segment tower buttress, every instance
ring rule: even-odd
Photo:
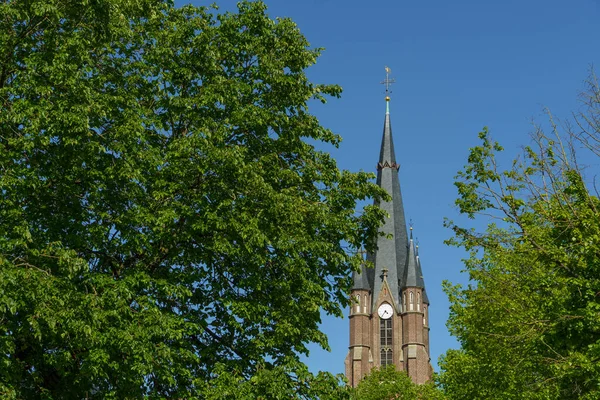
[[[364,376],[370,372],[373,362],[371,348],[372,338],[370,322],[371,318],[371,291],[369,283],[367,279],[367,272],[363,263],[361,267],[361,272],[353,272],[353,285],[350,298],[351,302],[349,318],[350,324],[349,345],[349,352],[345,361],[345,374],[351,386],[356,386]]]
[[[403,304],[403,346],[404,364],[408,374],[414,382],[421,384],[431,379],[431,370],[429,354],[429,331],[425,324],[425,311],[428,305],[428,302],[424,286],[424,282],[417,252],[412,233],[413,229],[411,225],[410,231],[409,250],[407,264],[403,281],[402,294],[405,304]]]

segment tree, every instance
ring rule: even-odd
[[[188,6],[177,8],[167,0],[11,0],[0,3],[0,395],[4,398],[241,398],[236,391],[249,397],[324,398],[338,390],[339,379],[328,374],[311,375],[298,359],[311,341],[327,348],[327,339],[318,328],[321,312],[341,316],[347,301],[351,269],[359,268],[360,258],[350,251],[370,242],[384,216],[372,205],[356,215],[356,201],[384,195],[368,174],[340,171],[328,153],[315,149],[315,142],[338,146],[341,139],[320,124],[307,108],[308,100],[340,95],[340,87],[309,83],[304,71],[319,57],[290,19],[270,20],[263,3],[242,1],[237,13],[217,14],[213,9]]]
[[[416,400],[440,400],[444,399],[443,394],[436,388],[432,382],[421,385],[413,383],[411,379],[405,372],[397,371],[393,365],[373,370],[357,385],[352,394],[352,399],[369,400],[389,400],[393,399]]]
[[[468,250],[470,255],[465,264],[471,281],[467,288],[447,284],[446,289],[452,305],[448,326],[461,344],[460,350],[449,350],[442,359],[440,381],[450,399],[597,399],[600,395],[600,221],[600,202],[594,184],[596,172],[593,167],[584,167],[585,163],[596,163],[600,151],[600,87],[593,72],[588,80],[589,88],[583,96],[585,108],[575,115],[571,123],[559,124],[550,116],[550,134],[538,126],[533,136],[533,145],[525,148],[523,156],[514,160],[510,168],[502,169],[497,154],[503,148],[490,139],[487,128],[480,133],[482,144],[472,149],[466,166],[457,176],[458,199],[456,203],[460,211],[471,218],[483,219],[489,223],[485,231],[462,227],[449,221],[447,225],[453,229],[455,236],[450,242]]]

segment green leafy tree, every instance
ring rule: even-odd
[[[445,398],[442,393],[436,388],[432,382],[421,385],[413,383],[411,379],[405,372],[397,371],[393,365],[390,366],[374,369],[364,378],[352,392],[352,399],[361,400],[390,400],[394,399],[415,400],[441,400]]]
[[[340,380],[328,374],[311,375],[298,358],[312,341],[328,348],[326,337],[318,328],[321,312],[340,316],[346,304],[350,269],[358,268],[361,260],[350,251],[370,242],[384,216],[371,205],[356,215],[356,201],[382,195],[369,174],[340,171],[328,153],[315,149],[315,142],[337,146],[341,138],[321,126],[307,108],[308,100],[340,95],[340,87],[309,83],[304,70],[316,62],[320,49],[312,49],[291,19],[270,20],[263,3],[242,1],[237,13],[219,14],[211,9],[188,6],[177,8],[167,0],[8,0],[0,3],[0,396],[4,398],[255,398],[335,398]]]
[[[464,247],[470,254],[465,266],[472,282],[465,288],[447,284],[446,289],[451,301],[450,331],[458,338],[462,348],[448,351],[439,363],[442,370],[440,381],[450,399],[594,399],[600,398],[600,227],[600,202],[593,183],[597,172],[593,167],[583,167],[584,163],[597,163],[600,151],[600,86],[592,72],[588,90],[584,93],[585,107],[571,122],[560,125],[550,118],[550,134],[538,127],[533,136],[533,144],[507,168],[501,168],[497,153],[503,149],[491,140],[486,129],[479,134],[483,144],[472,149],[467,166],[458,174],[456,183],[459,193],[457,204],[461,212],[470,217],[488,221],[485,232],[447,222],[455,234],[452,244]]]

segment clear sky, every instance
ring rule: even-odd
[[[442,226],[444,217],[462,221],[453,205],[456,194],[452,178],[466,162],[469,148],[478,144],[477,134],[483,126],[489,126],[492,134],[512,156],[528,141],[532,120],[544,123],[543,108],[548,107],[557,117],[566,118],[580,107],[578,97],[592,63],[600,75],[600,0],[453,0],[392,1],[324,0],[266,0],[271,17],[291,17],[313,46],[326,48],[323,55],[307,72],[312,82],[340,84],[344,90],[341,99],[333,99],[323,106],[315,104],[312,110],[324,125],[345,138],[339,150],[332,151],[341,168],[375,172],[385,113],[384,88],[378,83],[385,78],[384,66],[389,66],[397,82],[392,89],[391,116],[406,216],[414,222],[414,231],[420,242],[420,253],[431,309],[431,357],[435,367],[439,355],[458,344],[447,332],[448,301],[440,286],[443,280],[466,284],[461,258],[466,257],[463,251],[445,246],[442,242],[452,234]],[[348,348],[348,320],[324,316],[322,328],[328,334],[332,351],[328,353],[314,347],[307,361],[311,369],[342,373]],[[223,11],[235,9],[235,0],[216,1]],[[201,0],[192,0],[193,5],[211,4]],[[177,0],[176,4],[181,5],[189,1]]]

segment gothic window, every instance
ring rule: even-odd
[[[355,298],[355,313],[360,313],[360,295],[356,295]]]
[[[412,291],[411,290],[409,294],[410,302],[410,311],[413,311],[414,309],[414,296]]]
[[[393,364],[393,355],[392,346],[393,340],[392,318],[387,319],[380,319],[380,330],[381,366]]]
[[[423,323],[426,327],[427,323],[427,307],[428,306],[424,305]]]
[[[406,313],[407,308],[406,303],[406,293],[404,293],[403,296],[403,308]]]
[[[419,291],[417,294],[417,310],[420,311],[420,302],[421,298],[420,293]]]
[[[363,312],[364,313],[366,314],[367,312],[367,295],[364,295]]]
[[[381,366],[384,367],[382,366],[392,365],[393,363],[393,352],[391,348],[389,349],[382,349],[381,352]]]

